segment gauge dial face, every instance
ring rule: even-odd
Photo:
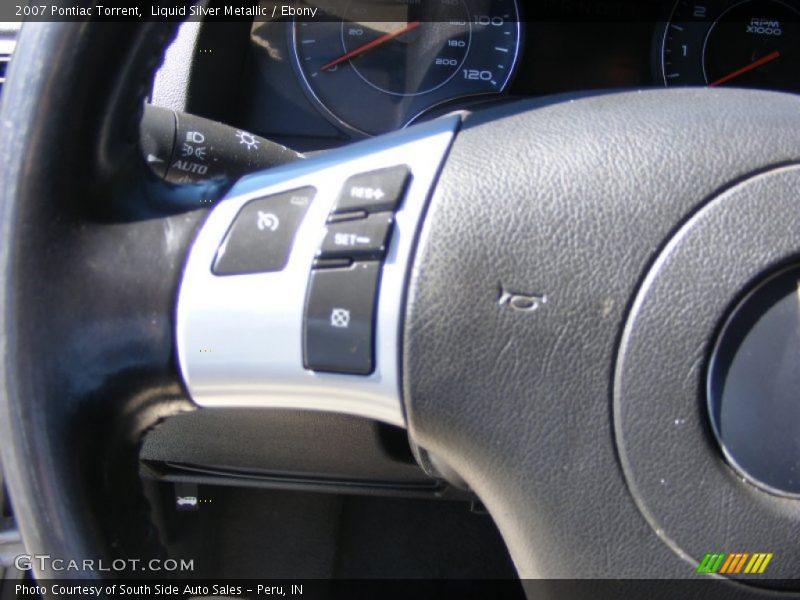
[[[335,16],[327,21],[301,21],[293,23],[293,37],[296,65],[310,97],[334,123],[347,130],[372,135],[402,127],[421,113],[444,102],[468,96],[503,92],[514,70],[520,42],[520,30],[516,0],[426,0],[422,3],[403,0],[332,0],[327,13]]]
[[[666,85],[702,85],[712,87],[741,87],[800,92],[800,0],[678,0],[664,34],[662,52],[662,73]]]

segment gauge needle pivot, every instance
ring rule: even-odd
[[[322,72],[328,70],[346,61],[356,57],[399,36],[404,34],[417,28],[421,25],[421,21],[413,21],[386,34],[353,50],[348,52],[337,58],[327,63],[321,67]]]
[[[775,51],[737,70],[732,72],[721,78],[709,84],[709,87],[715,87],[723,84],[739,76],[762,66],[780,57],[780,51]]]

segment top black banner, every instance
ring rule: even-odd
[[[464,19],[465,6],[470,19],[478,19],[484,14],[491,14],[493,0],[207,0],[196,2],[182,2],[171,0],[97,0],[90,2],[83,0],[0,0],[0,21],[39,21],[43,22],[74,21],[140,22],[145,21],[265,21],[294,19],[304,21],[385,22],[414,20],[424,22],[447,22]],[[504,15],[505,19],[537,22],[598,21],[614,22],[667,20],[677,0],[517,0],[517,14]],[[699,4],[716,3],[720,0],[699,0]],[[703,21],[706,13],[701,11],[696,18]]]

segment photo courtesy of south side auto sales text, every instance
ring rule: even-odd
[[[61,596],[73,598],[80,597],[116,597],[139,598],[156,596],[182,598],[193,596],[239,596],[246,595],[250,597],[269,596],[287,597],[288,596],[303,596],[303,585],[296,584],[284,585],[259,584],[255,585],[203,584],[126,584],[122,583],[104,584],[49,583],[45,585],[17,584],[15,588],[17,598]]]

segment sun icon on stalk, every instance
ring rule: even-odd
[[[253,134],[243,131],[237,131],[236,136],[239,140],[241,144],[245,145],[249,151],[257,148],[260,142]]]

